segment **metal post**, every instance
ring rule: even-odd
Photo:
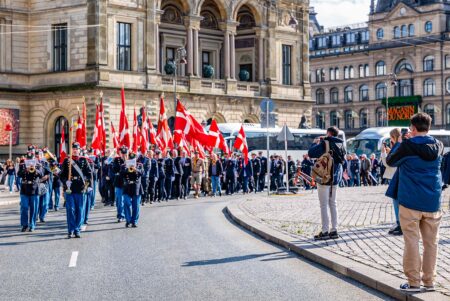
[[[174,118],[176,118],[177,104],[177,77],[178,63],[176,59],[175,60],[175,65],[174,82]]]
[[[269,161],[270,154],[269,149],[270,149],[269,130],[269,101],[266,101],[266,137],[267,155],[267,173],[265,174],[269,175],[268,179],[269,181],[265,181],[267,184],[268,182],[268,187],[267,192],[269,197],[270,195],[270,160]]]
[[[11,130],[9,132],[9,158],[12,162],[12,127]]]
[[[285,123],[285,128],[286,128],[284,132],[284,136],[285,150],[286,173],[286,177],[287,181],[286,180],[287,186],[287,192],[289,192],[289,173],[288,164],[287,147],[287,126]]]

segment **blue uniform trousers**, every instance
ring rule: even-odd
[[[69,194],[65,193],[66,203],[66,213],[67,217],[68,233],[71,234],[71,233],[78,234],[80,233],[81,229],[82,222],[84,217],[85,195],[81,193],[73,193]]]
[[[39,202],[39,220],[41,221],[45,220],[46,215],[48,211],[49,203],[49,196],[50,192],[48,190],[47,193],[43,195],[38,196]]]
[[[94,208],[95,204],[96,193],[97,187],[97,182],[95,179],[93,182],[93,188],[92,195],[90,203],[90,209],[92,210]]]
[[[91,208],[92,200],[93,196],[94,198],[94,191],[90,191],[85,193],[86,200],[86,204],[84,208],[84,210],[83,223],[86,224],[88,223],[89,216],[92,206]]]
[[[39,204],[37,195],[33,195],[29,196],[20,194],[20,204],[21,226],[24,227],[28,227],[31,229],[35,229],[36,225],[37,214],[38,204]]]
[[[117,212],[117,218],[120,219],[125,217],[124,212],[124,206],[123,193],[123,189],[118,187],[115,187],[115,197]]]
[[[59,187],[53,187],[53,191],[51,197],[50,195],[50,200],[51,204],[53,201],[52,199],[52,195],[54,195],[54,207],[55,209],[59,209],[60,197],[60,192],[61,188]]]
[[[140,211],[141,195],[130,196],[126,194],[123,195],[124,203],[124,208],[125,218],[127,223],[137,224],[138,222]]]

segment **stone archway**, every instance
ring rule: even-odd
[[[253,123],[257,124],[261,122],[260,121],[258,117],[254,114],[248,114],[243,116],[242,121],[244,123]]]
[[[70,120],[69,113],[61,108],[56,108],[52,110],[51,110],[46,116],[44,120],[44,130],[43,145],[41,146],[46,146],[53,152],[55,145],[56,141],[55,140],[55,125],[58,119],[58,118],[63,117],[67,119],[65,120]],[[69,140],[69,137],[70,133],[66,133],[67,140]]]

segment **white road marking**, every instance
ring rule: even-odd
[[[80,253],[77,251],[73,251],[71,256],[69,264],[69,268],[72,267],[76,267],[78,255]]]
[[[87,225],[82,225],[80,229],[82,230],[80,231],[86,231],[87,227]]]

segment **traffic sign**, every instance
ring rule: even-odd
[[[262,112],[268,112],[266,111],[273,112],[275,108],[275,105],[271,98],[264,98],[260,105],[260,108]]]
[[[283,128],[282,130],[277,137],[277,141],[281,142],[286,140],[287,141],[294,141],[295,139],[293,135],[290,131],[286,124]]]

